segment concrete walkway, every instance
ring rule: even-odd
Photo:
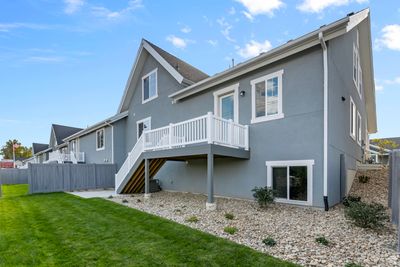
[[[67,192],[67,193],[83,198],[107,198],[110,196],[116,196],[116,194],[114,190],[95,190],[91,191],[83,191]]]

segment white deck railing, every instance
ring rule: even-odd
[[[143,132],[142,136],[139,139],[116,175],[115,185],[117,190],[139,157],[142,152],[176,148],[199,143],[217,144],[245,150],[249,150],[249,131],[248,126],[241,125],[232,121],[215,116],[210,112],[206,115],[202,116],[177,123],[172,123],[167,126]]]
[[[85,156],[84,152],[72,153],[74,152],[68,153],[62,153],[58,150],[54,151],[49,153],[49,159],[44,163],[56,162],[60,163],[69,162],[75,163],[75,164],[79,162],[85,162]]]

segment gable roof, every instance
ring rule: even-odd
[[[130,86],[132,84],[136,84],[140,77],[139,76],[141,69],[148,55],[149,54],[165,68],[178,83],[185,86],[193,84],[209,77],[208,75],[182,60],[169,53],[157,46],[142,38],[142,40],[138,50],[135,61],[131,70],[118,111],[120,113],[126,111],[129,107],[130,102],[135,88]]]
[[[125,111],[125,112],[117,114],[102,121],[86,128],[76,133],[71,135],[64,139],[62,140],[66,142],[77,138],[88,134],[93,132],[99,129],[114,123],[118,121],[127,117],[128,115],[128,111]]]
[[[48,144],[36,143],[32,143],[32,154],[36,154],[49,148],[49,145]]]
[[[61,125],[56,124],[52,124],[52,130],[54,133],[56,141],[58,146],[62,144],[63,144],[63,139],[67,138],[67,137],[76,133],[84,129],[80,128],[79,128]]]
[[[184,61],[167,52],[161,48],[148,41],[144,39],[145,43],[146,42],[162,57],[173,67],[186,79],[194,83],[205,79],[209,77],[210,76],[198,69]]]
[[[368,129],[369,133],[375,133],[377,130],[376,105],[375,100],[375,86],[373,68],[371,43],[370,20],[370,12],[368,8],[355,13],[351,13],[345,17],[327,25],[325,25],[311,32],[296,39],[290,41],[280,46],[237,65],[234,67],[209,77],[169,95],[175,102],[233,79],[282,59],[298,53],[314,46],[320,45],[320,33],[325,41],[328,41],[347,33],[362,22],[366,20],[368,28],[365,32],[366,36],[365,42],[368,42],[369,49],[366,49],[362,68],[368,75],[363,75],[364,79],[364,87],[366,98],[366,107],[368,116]]]

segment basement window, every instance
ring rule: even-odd
[[[307,205],[312,205],[312,180],[314,160],[294,160],[290,161],[266,161],[267,171],[267,186],[272,187],[276,192],[276,201],[285,203]]]

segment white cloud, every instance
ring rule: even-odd
[[[181,32],[186,33],[190,33],[192,29],[188,26],[187,25],[185,26],[181,29]]]
[[[73,14],[80,10],[80,9],[84,4],[84,0],[64,0],[65,6],[66,4],[64,11],[67,14]]]
[[[24,61],[30,62],[47,63],[56,63],[65,61],[65,59],[64,57],[52,56],[33,56],[28,58]]]
[[[400,76],[398,76],[391,80],[385,80],[385,83],[391,85],[396,84],[396,85],[400,84]]]
[[[117,11],[113,11],[105,7],[101,6],[94,6],[91,8],[92,14],[98,17],[106,18],[106,19],[110,20],[114,20],[119,19],[129,14],[133,11],[139,8],[143,7],[142,0],[130,0],[127,7]]]
[[[329,7],[340,6],[344,6],[350,4],[351,2],[355,2],[359,4],[367,3],[369,1],[367,0],[303,0],[303,2],[299,5],[297,7],[300,11],[310,13],[319,13],[323,11],[325,9]]]
[[[400,51],[400,25],[398,24],[391,24],[393,25],[388,25],[383,28],[382,30],[382,34],[381,38],[376,39],[375,42],[376,48],[380,48],[383,46],[387,47],[388,49]]]
[[[222,35],[229,41],[232,42],[236,42],[236,40],[230,36],[230,33],[233,27],[233,26],[226,21],[224,17],[217,19],[217,23],[221,26],[222,30],[221,31]]]
[[[48,29],[52,27],[48,25],[39,24],[27,23],[0,23],[0,32],[8,32],[14,29],[23,28],[37,30]]]
[[[236,13],[236,9],[233,7],[232,7],[228,10],[228,14],[231,15],[235,15]]]
[[[257,56],[261,53],[270,50],[272,47],[270,41],[266,40],[263,42],[261,42],[261,43],[254,40],[252,40],[248,43],[244,45],[246,46],[243,48],[238,48],[237,54],[238,53],[241,57],[245,58],[249,58]]]
[[[241,4],[247,9],[246,13],[250,16],[245,15],[248,17],[253,17],[257,15],[264,15],[273,16],[275,10],[277,10],[283,7],[284,3],[280,0],[235,0]]]
[[[174,46],[177,48],[183,49],[187,47],[188,43],[192,42],[193,41],[183,39],[183,38],[178,37],[174,35],[170,35],[165,39],[169,42]]]
[[[215,46],[214,47],[218,45],[218,41],[216,40],[207,40],[207,43],[211,45],[211,46]]]

